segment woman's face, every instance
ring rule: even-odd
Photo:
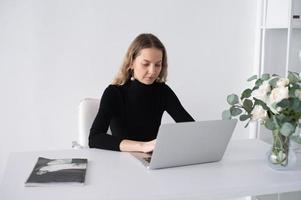
[[[154,48],[145,48],[140,51],[138,55],[134,60],[132,64],[131,69],[133,69],[134,73],[134,78],[141,82],[141,83],[148,84],[152,84],[158,77],[162,69],[162,58],[163,54],[161,50]]]

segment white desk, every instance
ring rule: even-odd
[[[293,171],[275,171],[269,168],[264,159],[265,152],[269,149],[268,145],[258,140],[239,140],[237,141],[231,141],[223,159],[221,162],[181,167],[150,171],[145,168],[140,162],[127,153],[109,151],[93,149],[77,150],[70,150],[39,152],[28,152],[12,153],[9,158],[3,181],[0,186],[0,200],[37,199],[50,200],[67,199],[75,200],[98,199],[126,199],[130,200],[161,199],[226,199],[235,197],[301,190],[301,169]],[[86,176],[86,186],[71,186],[35,187],[24,187],[24,183],[32,169],[36,161],[38,156],[42,156],[52,158],[84,157],[89,159],[88,170]]]

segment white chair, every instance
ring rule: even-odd
[[[77,141],[73,141],[72,143],[72,147],[75,148],[88,148],[88,139],[90,131],[90,129],[99,109],[100,100],[99,99],[91,98],[86,98],[81,101],[79,105],[78,122],[78,137]]]

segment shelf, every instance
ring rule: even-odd
[[[274,30],[281,29],[288,29],[288,27],[268,27],[262,26],[259,28],[264,29],[276,29]]]
[[[259,50],[260,56],[260,67],[259,69],[261,74],[265,73],[276,74],[283,76],[287,75],[288,71],[301,72],[301,60],[300,56],[301,52],[301,0],[262,0],[261,19],[259,22],[260,38],[260,46]],[[261,126],[258,130],[257,134],[260,139],[271,142],[273,138],[267,137],[266,130],[268,129],[262,129]]]
[[[288,29],[288,27],[270,27],[260,26],[260,29],[273,30],[279,30]],[[301,30],[301,26],[295,26],[297,27],[292,27],[293,31],[295,28],[297,30]]]

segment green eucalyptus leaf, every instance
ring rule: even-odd
[[[249,99],[245,99],[243,103],[243,106],[245,110],[249,113],[252,111],[253,106],[253,102]]]
[[[282,100],[278,103],[277,102],[277,106],[284,108],[290,107],[289,106],[290,103],[288,99],[284,99]]]
[[[301,101],[301,89],[297,89],[296,91],[295,89],[295,95],[293,95]]]
[[[230,109],[231,114],[232,116],[236,116],[242,113],[242,110],[238,108],[232,106]]]
[[[239,117],[240,121],[244,121],[250,118],[250,115],[242,114],[244,115],[242,115]]]
[[[266,74],[268,73],[264,74],[261,76],[262,81],[263,80],[268,80],[270,78],[270,74]]]
[[[225,120],[230,120],[232,118],[231,115],[230,110],[224,110],[222,113],[222,119]]]
[[[290,121],[286,115],[282,113],[277,115],[274,117],[278,120],[276,121],[280,123],[278,124],[284,124],[282,123],[289,122]]]
[[[245,98],[249,98],[251,96],[252,90],[251,89],[247,89],[243,91],[241,95],[241,100],[243,100]]]
[[[247,82],[257,79],[257,75],[254,75],[246,80],[249,81]]]
[[[288,122],[286,122],[281,126],[280,131],[280,133],[285,136],[290,136],[293,132],[294,134],[295,128],[295,126]]]
[[[296,89],[294,88],[289,88],[289,97],[296,97],[295,93],[296,95]]]
[[[281,78],[277,77],[272,79],[269,81],[269,83],[274,89],[276,86],[277,81]]]
[[[268,106],[266,104],[266,102],[265,104],[262,100],[255,98],[254,97],[255,103],[254,101],[254,105],[261,105],[263,108],[264,109],[268,111],[269,110],[270,110]]]
[[[254,86],[252,89],[252,91],[256,90],[260,87],[258,86]]]
[[[271,119],[270,118],[266,120],[264,124],[267,129],[271,130],[275,130],[276,128],[275,122]]]
[[[299,79],[300,77],[298,72],[288,71],[288,74],[292,74]]]
[[[291,98],[290,100],[291,104],[291,108],[296,111],[299,112],[301,111],[301,103],[299,99],[297,98]]]
[[[288,78],[290,83],[295,83],[299,81],[299,77],[297,73],[289,71],[288,74]]]
[[[255,83],[255,85],[259,87],[260,86],[262,85],[263,81],[262,79],[258,79]]]
[[[291,88],[296,89],[301,89],[301,85],[297,83],[291,83],[290,86],[291,84]]]
[[[227,101],[230,105],[234,105],[240,102],[239,101],[237,94],[236,96],[236,94],[232,94],[227,96]]]

